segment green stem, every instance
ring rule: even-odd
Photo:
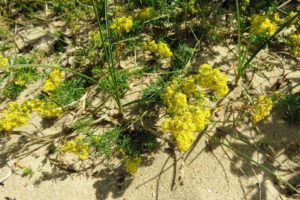
[[[242,67],[243,67],[241,61],[242,61],[241,48],[241,22],[240,18],[239,1],[237,0],[235,0],[236,8],[237,25],[237,29],[238,41],[238,67],[237,72],[238,76],[236,80],[237,80],[236,83],[237,85],[237,82],[239,78],[238,79],[239,75],[239,72]]]
[[[115,65],[114,63],[112,46],[111,37],[110,29],[108,17],[108,0],[105,0],[105,17],[106,29],[109,47],[108,48],[110,64],[109,69],[112,80],[113,88],[117,88],[117,82],[115,72]],[[118,106],[120,114],[121,113],[123,112],[123,107],[121,102],[120,99],[119,91],[117,90],[115,90],[114,94],[115,100]]]
[[[31,67],[38,68],[36,67],[52,68],[56,68],[62,71],[68,71],[72,73],[80,76],[95,83],[97,83],[98,82],[94,79],[84,74],[71,69],[67,68],[60,67],[56,65],[39,64],[16,64],[18,65],[14,65],[6,66],[3,71],[6,69],[14,70],[19,69]]]
[[[120,99],[119,91],[117,89],[117,81],[115,71],[115,67],[113,57],[113,52],[111,38],[110,28],[108,18],[108,2],[109,1],[105,0],[104,6],[105,14],[104,12],[105,18],[105,24],[107,36],[108,43],[108,47],[105,45],[104,46],[106,56],[108,60],[108,64],[109,72],[111,79],[110,84],[112,85],[113,91],[109,93],[111,94],[111,95],[115,100],[118,106],[120,114],[121,113],[123,112],[123,107],[121,102]],[[105,43],[105,40],[101,29],[101,23],[97,5],[98,5],[96,1],[94,0],[93,1],[93,6],[97,21],[99,32],[102,43],[102,44],[106,44]]]
[[[185,29],[187,29],[187,8],[188,8],[187,4],[187,0],[185,0],[185,11],[184,15],[185,21]]]
[[[238,74],[236,81],[236,84],[240,78],[244,75],[246,70],[250,65],[250,64],[252,61],[262,49],[264,49],[270,41],[276,37],[282,30],[288,26],[300,15],[300,11],[298,11],[296,15],[283,24],[274,34],[261,44],[261,45],[252,55],[246,62],[247,63],[243,64],[241,68],[239,69]]]

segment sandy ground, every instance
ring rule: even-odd
[[[258,170],[250,167],[246,164],[236,159],[228,149],[218,148],[212,152],[208,152],[205,147],[205,143],[203,139],[185,162],[184,170],[179,170],[183,160],[176,161],[178,158],[165,151],[162,150],[147,159],[147,163],[140,167],[137,173],[132,177],[125,177],[123,173],[121,164],[106,164],[108,167],[101,166],[96,169],[91,177],[85,173],[77,174],[73,174],[59,169],[51,168],[49,163],[42,164],[43,159],[43,155],[31,155],[20,162],[26,166],[30,165],[34,169],[35,173],[31,179],[15,174],[8,178],[0,189],[0,199],[7,197],[26,200],[35,199],[144,199],[251,199],[259,199],[260,194],[265,199],[276,199],[280,196],[275,189],[271,181]],[[183,175],[183,183],[180,185],[179,177]],[[19,169],[19,174],[23,171]],[[261,188],[257,185],[262,184]],[[240,166],[245,169],[239,169]]]
[[[193,151],[182,159],[180,155],[169,150],[168,146],[160,141],[161,146],[157,152],[143,158],[143,162],[135,175],[131,177],[124,174],[124,163],[120,163],[119,159],[107,160],[96,159],[93,163],[75,163],[74,166],[91,166],[91,168],[78,172],[71,169],[63,169],[62,164],[54,162],[51,156],[47,156],[48,141],[41,141],[26,148],[24,138],[20,135],[27,132],[36,132],[37,136],[41,134],[38,130],[42,127],[41,119],[35,116],[26,127],[20,128],[0,142],[0,178],[4,177],[10,170],[9,165],[15,172],[0,185],[0,199],[33,200],[84,200],[121,199],[125,200],[154,199],[168,200],[172,199],[176,200],[233,199],[287,199],[285,190],[280,187],[266,174],[262,170],[239,158],[227,147],[211,142],[207,137],[203,135]],[[274,172],[284,179],[299,184],[300,151],[300,126],[288,125],[275,110],[269,118],[258,125],[260,132],[247,126],[239,130],[251,143],[260,144],[269,144],[272,148],[265,147],[266,153],[262,154],[250,146],[232,139],[227,138],[233,147],[259,162],[266,165]],[[281,71],[279,67],[263,76],[255,76],[252,87],[259,93],[277,81]],[[51,126],[42,129],[43,135],[55,138],[64,132],[61,128],[65,121],[69,120],[66,116]],[[224,48],[219,47],[213,50],[219,53],[218,59],[210,62],[212,64],[222,64],[230,68],[227,52]],[[21,176],[23,166],[31,166],[34,172],[31,178]],[[294,82],[299,81],[300,74],[295,72],[289,75]],[[22,159],[17,160],[9,158],[12,153],[21,155]],[[215,135],[217,131],[206,131],[211,135]],[[199,59],[205,60],[200,54]]]
[[[113,161],[107,162],[85,172],[77,173],[71,173],[51,166],[49,162],[43,163],[45,152],[40,150],[19,161],[24,166],[31,166],[35,173],[32,178],[21,177],[22,170],[16,170],[16,173],[9,177],[0,188],[0,199],[5,199],[6,197],[15,198],[18,200],[59,199],[63,200],[72,199],[76,200],[83,199],[184,199],[188,200],[197,199],[284,199],[284,196],[280,195],[271,179],[260,170],[239,159],[233,155],[231,151],[225,147],[219,146],[211,152],[208,148],[203,137],[195,149],[185,161],[183,171],[181,167],[183,162],[179,157],[171,154],[166,147],[162,147],[159,152],[146,158],[143,164],[138,171],[133,177],[126,177],[123,172],[123,166]],[[282,131],[287,129],[284,125],[278,125],[275,130],[270,136],[274,141],[278,141],[279,134],[283,134]],[[255,152],[245,145],[236,143],[232,144],[245,153],[251,153],[255,158]],[[299,131],[296,129],[290,129],[290,134],[296,133],[299,139]],[[1,175],[9,169],[5,166],[1,168]],[[269,129],[270,125],[266,124],[262,128]],[[299,171],[295,173],[299,176]],[[181,182],[179,177],[183,177]],[[292,174],[288,176],[290,178]]]

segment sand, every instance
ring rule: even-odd
[[[96,200],[109,199],[135,200],[146,199],[174,200],[239,199],[292,199],[297,197],[288,194],[286,189],[277,183],[271,176],[249,162],[236,156],[232,150],[209,139],[207,135],[201,134],[201,138],[188,156],[172,151],[166,143],[158,139],[159,147],[157,151],[143,156],[143,161],[136,174],[132,176],[126,175],[124,171],[124,164],[118,157],[108,160],[101,158],[96,158],[90,161],[80,162],[73,157],[67,158],[48,155],[48,150],[51,140],[57,141],[68,134],[63,128],[65,123],[75,119],[73,115],[67,115],[46,127],[38,116],[34,116],[29,124],[10,133],[0,141],[0,180],[12,170],[13,174],[6,179],[0,186],[0,199],[33,200]],[[275,109],[266,120],[258,124],[256,129],[250,127],[246,124],[237,129],[252,144],[260,144],[262,148],[258,150],[238,140],[225,136],[228,144],[269,168],[283,179],[299,186],[300,180],[299,168],[300,164],[300,125],[290,125],[282,119],[282,112]],[[206,55],[199,54],[195,63],[199,63],[201,59],[215,65],[222,67],[232,75],[233,66],[231,60],[227,58],[233,55],[226,47],[217,46],[211,51],[204,51]],[[273,69],[254,76],[253,83],[254,91],[258,94],[276,83],[282,72],[281,62],[276,62]],[[208,128],[206,133],[215,137],[223,130],[229,130],[230,134],[234,134],[234,129],[228,125],[224,126],[219,125],[219,130]],[[31,145],[26,146],[28,138],[24,137],[25,133],[32,134],[36,137],[51,139],[49,140],[40,140]],[[132,99],[138,98],[136,86],[147,85],[149,81],[141,83],[131,83]],[[287,76],[294,83],[299,83],[300,72],[293,72]],[[32,167],[34,173],[31,178],[22,176],[24,167]],[[241,88],[237,88],[229,96],[226,102],[230,102],[230,98],[236,98],[241,92]],[[266,52],[259,57],[264,61]],[[240,104],[236,103],[233,107],[238,108]],[[289,66],[285,70],[293,71]],[[109,105],[107,109],[115,109]],[[61,161],[54,161],[57,157]],[[17,160],[16,155],[21,158]]]

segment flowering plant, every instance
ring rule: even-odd
[[[194,133],[203,131],[210,121],[211,115],[210,111],[206,105],[208,102],[207,93],[211,91],[215,93],[217,97],[224,97],[228,92],[227,81],[227,77],[218,69],[213,68],[210,64],[202,64],[198,70],[198,74],[189,76],[182,79],[175,79],[166,87],[162,96],[163,102],[167,109],[168,117],[165,118],[161,125],[162,130],[171,132],[175,139],[178,147],[181,152],[186,152],[189,148],[195,139]]]

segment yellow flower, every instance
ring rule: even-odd
[[[141,157],[137,156],[134,157],[130,159],[126,159],[125,164],[125,169],[127,173],[133,174],[137,172],[137,169],[141,162]]]
[[[167,88],[166,92],[163,95],[163,99],[165,103],[167,106],[167,111],[170,113],[176,113],[178,114],[184,112],[187,107],[187,99],[186,95],[180,92],[177,92],[173,93],[173,91],[171,88]]]
[[[165,118],[162,123],[160,127],[162,130],[162,131],[166,132],[170,130],[169,125],[170,127],[171,119],[169,118]]]
[[[271,111],[273,106],[273,102],[271,98],[267,96],[259,96],[258,99],[257,103],[254,105],[254,109],[252,115],[252,119],[254,123],[256,123],[260,121],[270,114],[270,110]]]
[[[275,33],[278,28],[276,24],[272,22],[271,21],[270,19],[265,16],[261,15],[255,14],[251,16],[251,28],[250,32],[254,33],[255,34],[265,33],[266,35],[270,37],[271,36]]]
[[[192,14],[196,14],[199,10],[195,4],[196,2],[196,0],[190,0],[188,4],[189,10],[190,10]]]
[[[14,82],[16,85],[23,86],[26,84],[26,81],[20,77],[17,77],[15,81]]]
[[[156,15],[156,12],[154,8],[152,7],[149,7],[145,8],[139,12],[138,12],[137,16],[140,20],[144,21],[152,18]]]
[[[226,95],[228,91],[227,82],[227,77],[217,69],[213,69],[212,65],[204,64],[200,66],[200,67],[197,75],[193,75],[180,79],[175,79],[169,84],[166,87],[162,97],[163,102],[167,109],[169,116],[164,119],[161,125],[162,131],[167,132],[167,131],[171,132],[176,141],[178,149],[182,152],[186,152],[194,141],[195,139],[194,133],[203,131],[210,121],[211,115],[210,110],[205,107],[206,98],[203,89],[211,90],[215,92],[217,96],[222,97]]]
[[[16,102],[9,102],[5,110],[3,112],[3,116],[0,120],[0,130],[9,131],[13,129],[14,128],[20,127],[26,125],[30,118],[30,113],[31,111],[25,103],[19,104]]]
[[[133,22],[132,17],[122,17],[118,18],[115,18],[111,24],[110,28],[118,35],[120,36],[121,34],[125,32],[129,32],[133,24]]]
[[[148,42],[143,43],[143,45],[144,49],[156,54],[160,57],[163,58],[169,58],[173,56],[173,54],[170,49],[168,45],[166,43],[162,42],[157,43],[153,40]]]
[[[43,118],[50,119],[59,117],[63,112],[63,109],[50,100],[46,100],[48,99],[44,100],[32,100],[30,103],[32,107],[32,110],[36,112]]]
[[[177,79],[174,79],[165,89],[164,93],[162,95],[163,103],[168,106],[169,104],[170,106],[173,97],[176,91],[178,86],[178,82]]]
[[[49,76],[49,77],[44,84],[43,89],[42,87],[42,91],[48,94],[49,95],[51,95],[51,91],[52,93],[63,81],[63,73],[57,69],[53,69]]]
[[[69,141],[65,141],[63,146],[63,150],[64,152],[73,153],[78,156],[80,160],[84,160],[88,158],[90,152],[90,148],[88,144],[89,143],[84,142],[82,137],[79,136],[74,139]]]
[[[173,56],[173,54],[170,49],[168,45],[167,44],[163,42],[159,42],[157,46],[158,50],[157,53],[158,53],[160,57],[164,58],[168,58]]]
[[[290,12],[289,12],[287,16],[284,18],[280,18],[280,14],[278,13],[274,13],[273,17],[274,21],[275,22],[279,24],[283,24],[290,20],[292,18],[298,13],[293,11],[292,11]],[[299,27],[300,23],[299,19],[295,18],[297,19],[294,19],[293,23],[290,24],[296,26],[296,30],[298,25]]]
[[[241,10],[245,11],[249,4],[250,4],[250,0],[242,0],[241,3]]]
[[[290,12],[289,13],[288,18],[290,19],[297,15],[297,12],[292,11]],[[288,21],[288,20],[287,19],[287,21]]]
[[[63,151],[67,152],[71,152],[75,151],[76,147],[76,144],[74,140],[72,140],[64,142],[63,149]]]
[[[90,33],[89,31],[89,37],[91,41],[92,41],[95,46],[99,47],[99,48],[103,46],[101,38],[99,32],[95,31],[91,31]]]
[[[174,117],[170,118],[166,118],[161,125],[162,130],[165,131],[170,131],[176,140],[177,145],[180,151],[185,152],[189,149],[190,145],[194,142],[195,138],[194,136],[194,132],[201,132],[206,126],[209,123],[211,114],[210,113],[208,109],[204,108],[201,107],[203,106],[192,106],[190,105],[187,111],[182,113],[181,115],[175,115]]]
[[[151,52],[155,53],[156,52],[158,51],[158,48],[156,43],[153,39],[151,42],[150,40],[147,44],[146,42],[145,48]]]
[[[197,81],[200,86],[206,89],[209,89],[215,92],[218,97],[223,97],[227,94],[229,90],[227,84],[228,79],[226,75],[222,73],[219,69],[213,69],[211,65],[205,64],[204,64],[199,67],[197,78]]]
[[[274,12],[273,18],[276,23],[282,23],[283,19],[280,18],[280,14],[276,12],[275,14]]]
[[[300,34],[291,34],[293,35],[289,35],[291,36],[289,37],[291,42],[292,42],[292,44],[300,46]]]
[[[208,124],[211,117],[211,113],[210,112],[207,108],[203,108],[199,106],[196,106],[191,108],[193,115],[193,122],[196,126],[196,131],[200,132],[200,131],[204,130],[207,124]]]
[[[193,76],[191,76],[184,78],[182,81],[182,89],[185,93],[188,96],[186,97],[191,97],[195,92],[197,90],[195,80]]]
[[[9,64],[8,59],[9,58],[3,57],[1,54],[0,57],[0,67],[4,67],[8,65]]]
[[[195,139],[195,135],[194,137],[193,132],[186,132],[184,133],[178,134],[178,136],[174,139],[176,139],[176,143],[178,147],[178,149],[182,152],[186,152],[194,141]]]
[[[171,112],[176,113],[180,113],[184,111],[187,107],[187,99],[186,95],[180,92],[176,92],[171,100],[168,111]]]
[[[62,108],[58,106],[51,101],[47,100],[43,100],[31,99],[32,100],[25,101],[19,104],[16,102],[10,102],[4,110],[3,115],[0,119],[0,130],[9,131],[15,128],[23,126],[30,120],[30,116],[33,111],[37,112],[41,117],[46,118],[54,118],[60,116],[62,113]]]
[[[292,46],[294,55],[296,56],[300,56],[300,34],[291,34],[289,38],[291,46]]]

